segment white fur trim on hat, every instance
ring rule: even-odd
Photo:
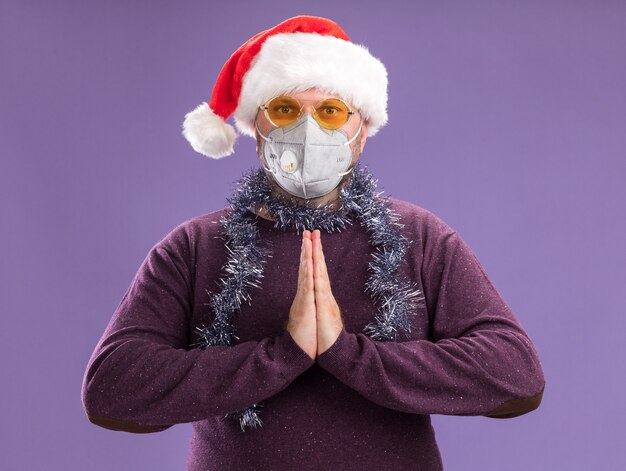
[[[235,125],[242,134],[254,137],[254,119],[260,106],[272,98],[283,93],[303,91],[312,88],[317,88],[339,96],[349,102],[358,109],[368,124],[368,136],[374,135],[387,121],[387,73],[384,65],[363,46],[331,36],[297,32],[276,34],[265,41],[260,51],[254,59],[248,72],[244,75],[240,97],[234,115]]]
[[[233,148],[237,135],[233,127],[212,111],[207,103],[203,102],[193,110],[186,114],[184,119],[182,132],[185,137],[190,143],[195,151],[209,157],[217,159],[233,154]]]

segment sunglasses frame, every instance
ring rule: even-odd
[[[304,107],[300,101],[289,95],[277,95],[258,107],[263,111],[268,121],[275,127],[287,127],[293,124],[302,116]],[[328,97],[314,103],[315,112],[312,114],[317,123],[325,129],[332,130],[340,129],[346,125],[355,113],[344,100],[334,97]],[[273,122],[269,115],[269,103],[280,97],[286,97],[293,100],[300,105],[296,119],[291,123],[284,126],[279,126]],[[327,127],[324,123],[320,122],[316,116],[318,107],[322,103],[328,100],[337,100],[344,104],[347,110],[348,110],[346,119],[340,126],[331,128]]]

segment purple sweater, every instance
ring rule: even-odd
[[[429,414],[474,415],[503,418],[521,415],[539,407],[545,383],[542,368],[531,340],[490,281],[478,260],[459,235],[435,215],[413,204],[389,197],[406,237],[412,241],[399,273],[416,282],[426,301],[413,318],[410,340],[378,343],[361,332],[373,320],[376,306],[364,289],[372,249],[365,229],[356,221],[339,232],[321,234],[333,293],[342,311],[345,327],[336,342],[314,361],[299,347],[284,328],[295,293],[302,234],[274,228],[274,223],[249,213],[260,230],[259,243],[272,249],[260,287],[248,289],[253,301],[233,315],[238,344],[201,349],[190,346],[199,341],[194,328],[212,324],[207,291],[215,293],[226,256],[217,221],[230,207],[194,218],[177,226],[151,249],[114,313],[87,366],[82,389],[83,406],[90,421],[107,429],[139,433],[159,432],[179,423],[194,422],[187,470],[352,469],[441,470],[442,462]],[[263,426],[243,432],[237,421],[223,416],[260,402]]]

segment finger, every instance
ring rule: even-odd
[[[319,277],[314,280],[314,293],[315,303],[317,307],[320,314],[327,313],[332,301],[329,291],[326,285],[320,277]]]
[[[311,238],[313,242],[314,241],[320,239],[321,235],[321,231],[319,229],[315,229],[311,234]]]
[[[319,230],[314,230],[311,237],[313,250],[313,255],[314,265],[316,262],[319,258],[319,246],[318,242],[319,238]]]
[[[324,255],[324,250],[322,246],[322,238],[320,237],[317,241],[317,254],[319,258],[320,262],[320,273],[324,276],[328,277],[328,271],[326,268],[326,258]]]
[[[319,229],[315,229],[312,233],[311,231],[311,242],[313,245],[313,249],[314,251],[317,245],[317,240],[319,239],[320,233]]]
[[[304,261],[307,257],[307,252],[306,250],[305,241],[310,240],[310,236],[306,234],[308,231],[304,230],[302,238],[301,261]]]
[[[322,273],[322,269],[318,267],[317,270],[317,274],[314,279],[316,296],[319,292],[319,294],[327,298],[330,294],[330,285],[326,276]]]
[[[307,293],[310,293],[314,298],[315,289],[314,285],[313,270],[313,264],[312,260],[308,259],[306,261],[307,266],[306,273],[305,284],[307,291]]]
[[[320,272],[319,264],[316,262],[314,265],[314,287],[317,298],[318,294],[323,297],[327,290],[326,283],[324,278]]]
[[[305,280],[306,272],[305,273],[306,265],[305,251],[305,247],[304,240],[301,247],[300,260],[299,258],[298,279],[298,290],[300,289],[303,284]]]
[[[304,255],[305,259],[312,259],[312,244],[311,239],[307,238],[303,238]]]
[[[320,259],[325,261],[325,257],[323,251],[323,249],[321,237],[321,233],[320,232],[317,238],[317,246],[318,256]]]
[[[314,277],[316,280],[321,276],[320,267],[319,239],[316,238],[312,243],[312,257],[314,272]]]
[[[304,241],[305,253],[305,257],[304,262],[306,267],[304,285],[312,294],[314,289],[313,270],[313,262],[311,254],[312,250],[311,241],[307,239]]]
[[[314,250],[315,256],[315,262],[317,270],[319,276],[323,277],[327,276],[327,269],[325,261],[325,257],[323,251],[321,243],[321,237],[318,237],[315,242],[315,246]]]
[[[305,285],[306,277],[311,275],[312,271],[310,267],[307,273],[307,260],[311,258],[310,240],[303,236],[301,248],[300,262],[299,279],[299,285]]]

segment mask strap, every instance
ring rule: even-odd
[[[255,119],[255,127],[260,136],[265,140],[269,142],[271,142],[271,139],[262,134],[258,126],[258,122],[256,118]]]
[[[352,138],[343,145],[348,145],[353,141],[357,138],[356,137],[361,133],[363,120],[361,120],[360,123],[358,130]],[[337,175],[342,176],[349,174],[347,173],[351,173],[355,166],[352,166],[348,171],[341,173]]]
[[[262,134],[258,126],[258,123],[256,117],[255,119],[255,127],[259,135],[265,140],[269,142],[271,142],[271,140],[267,137]],[[273,174],[274,172],[264,164],[262,164],[262,168],[263,168],[267,171]],[[266,161],[265,156],[263,156],[263,161]]]
[[[351,172],[354,168],[354,166],[352,167],[347,171],[342,173],[338,173],[338,176],[344,176]]]
[[[348,145],[356,139],[356,138],[360,133],[362,129],[362,126],[363,120],[360,120],[359,128],[358,129],[354,136],[343,145]]]

